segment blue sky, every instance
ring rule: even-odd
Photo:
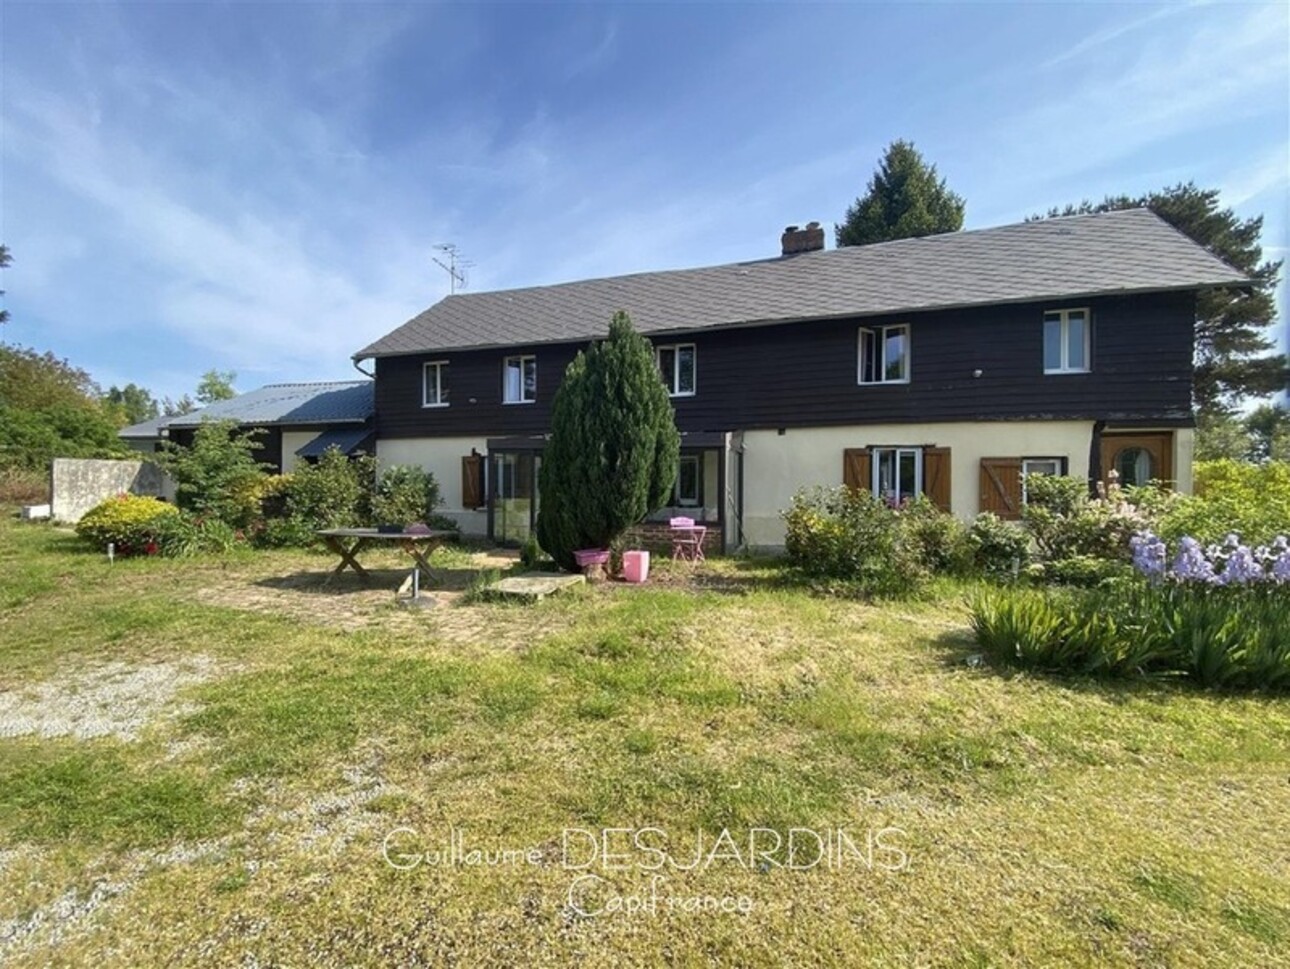
[[[447,294],[447,276],[432,263],[436,243],[453,242],[470,262],[469,289],[482,290],[776,255],[783,225],[817,219],[831,226],[863,189],[885,144],[911,138],[966,200],[968,228],[1007,223],[1064,202],[1155,189],[1187,179],[1216,188],[1241,215],[1264,214],[1266,253],[1283,258],[1290,240],[1290,9],[1283,4],[593,5],[201,4],[3,3],[3,170],[0,236],[15,256],[3,282],[12,319],[3,338],[67,356],[105,385],[137,381],[162,396],[190,392],[204,369],[235,369],[242,390],[276,380],[349,378],[351,353]]]

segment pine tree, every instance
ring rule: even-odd
[[[963,198],[948,189],[943,178],[938,179],[935,165],[928,165],[912,143],[898,140],[887,148],[877,170],[868,183],[866,194],[855,201],[848,209],[843,223],[835,226],[835,242],[838,247],[854,246],[956,231],[962,228],[965,208]]]
[[[664,504],[676,481],[680,441],[670,401],[659,375],[650,342],[635,332],[626,313],[618,312],[610,324],[608,338],[579,353],[567,370],[553,402],[551,437],[542,457],[539,485],[541,500],[536,533],[541,546],[563,569],[574,570],[574,550],[608,547],[621,533]]]

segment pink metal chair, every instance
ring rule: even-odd
[[[703,541],[706,534],[706,527],[695,523],[691,517],[674,517],[669,520],[672,540],[672,560],[688,561],[693,564],[704,560]]]

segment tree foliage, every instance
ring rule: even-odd
[[[39,471],[46,470],[53,457],[106,457],[124,452],[125,446],[116,435],[117,425],[101,402],[98,388],[86,372],[49,352],[41,353],[29,348],[0,344],[0,467]]]
[[[634,331],[627,313],[618,312],[610,324],[608,338],[579,353],[567,370],[553,402],[551,438],[543,455],[540,474],[541,505],[537,523],[538,540],[561,567],[571,571],[575,566],[573,551],[586,548],[606,548],[625,530],[664,504],[674,487],[678,469],[680,441],[671,405],[660,377],[650,342]]]
[[[1194,394],[1197,408],[1203,414],[1232,411],[1243,398],[1268,396],[1285,388],[1290,381],[1290,367],[1284,354],[1276,353],[1272,330],[1277,318],[1274,297],[1283,262],[1264,260],[1260,240],[1263,223],[1262,216],[1242,220],[1229,208],[1221,208],[1218,189],[1202,189],[1189,182],[1139,196],[1111,196],[1096,204],[1088,201],[1049,210],[1046,218],[1145,207],[1251,279],[1254,285],[1248,290],[1218,288],[1199,294],[1195,330]]]
[[[137,424],[160,416],[159,405],[148,390],[130,382],[123,389],[113,385],[104,396],[104,401],[122,426]]]
[[[848,209],[843,223],[835,225],[835,242],[838,247],[854,246],[956,231],[962,228],[965,208],[964,199],[949,189],[943,178],[938,178],[935,165],[928,165],[911,142],[898,140],[887,147],[876,172],[869,181],[865,195],[856,199]]]
[[[1204,414],[1198,419],[1195,450],[1195,456],[1198,461],[1229,460],[1243,462],[1290,461],[1290,410],[1281,406],[1265,404],[1241,416],[1224,413]]]
[[[195,394],[196,399],[201,405],[206,405],[237,396],[237,391],[232,387],[237,375],[234,371],[220,371],[212,369],[204,373],[198,383]]]
[[[12,258],[7,246],[0,244],[0,270],[7,267],[12,263]],[[7,309],[0,309],[0,324],[8,322],[9,316]],[[5,291],[0,288],[0,296],[4,295]]]
[[[244,525],[255,512],[256,499],[252,497],[258,482],[265,478],[266,468],[257,459],[259,431],[239,431],[233,421],[206,421],[195,430],[191,445],[186,446],[167,441],[157,456],[159,462],[176,482],[176,502],[183,510],[214,517],[234,526]]]

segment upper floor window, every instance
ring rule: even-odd
[[[432,361],[425,364],[423,370],[423,407],[442,407],[448,405],[447,369],[448,365],[447,361]]]
[[[910,329],[907,324],[881,327],[862,327],[859,331],[859,357],[858,384],[895,383],[904,383],[910,380]]]
[[[536,356],[532,355],[515,355],[504,358],[503,402],[508,404],[533,402],[536,398],[537,376]]]
[[[662,345],[656,348],[656,356],[661,375],[670,396],[690,396],[696,393],[696,349],[694,344]]]
[[[1051,374],[1089,372],[1090,336],[1089,311],[1084,308],[1045,311],[1044,317],[1044,373]]]

